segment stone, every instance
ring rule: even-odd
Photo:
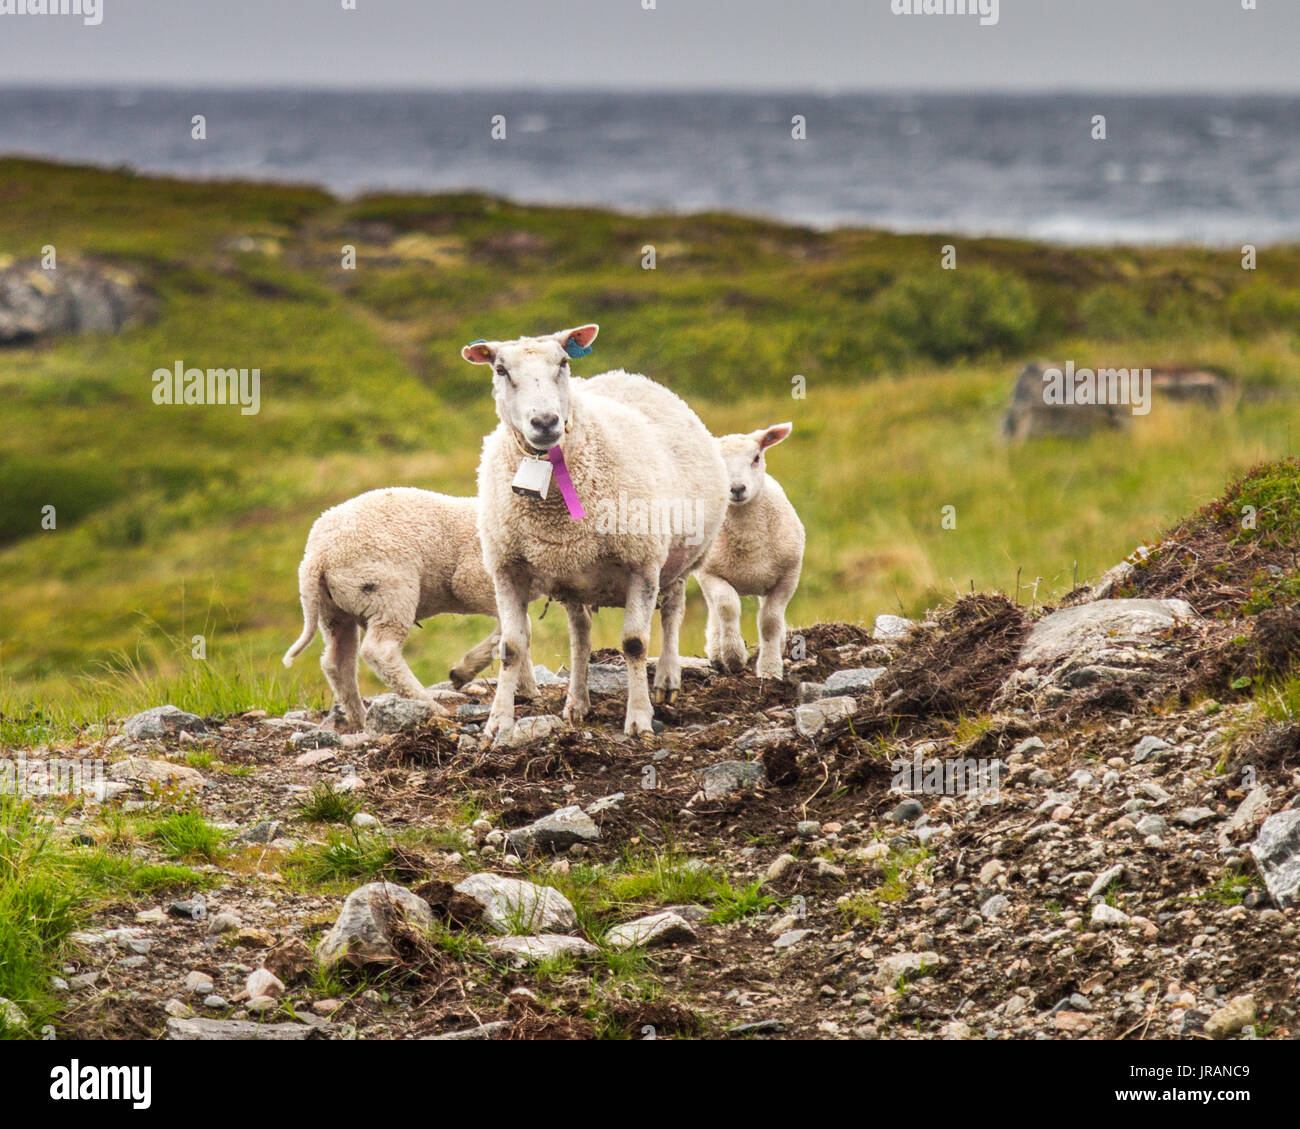
[[[131,782],[138,784],[155,784],[183,789],[201,789],[206,784],[203,775],[195,769],[163,760],[135,757],[130,757],[109,765],[106,775],[111,779]]]
[[[1204,1031],[1212,1039],[1224,1039],[1240,1032],[1243,1028],[1254,1025],[1256,1020],[1256,1002],[1253,996],[1245,995],[1233,998],[1223,1007],[1213,1013],[1205,1022]]]
[[[923,803],[917,798],[908,798],[899,803],[886,818],[895,823],[911,823],[920,818],[924,813]]]
[[[576,912],[560,890],[486,872],[470,876],[455,886],[455,892],[468,896],[482,905],[484,922],[496,932],[503,934],[571,933],[577,923]]]
[[[786,875],[796,863],[795,857],[788,853],[783,853],[770,863],[765,873],[765,880],[770,882],[777,881]]]
[[[982,918],[987,921],[995,920],[1010,907],[1010,901],[1005,895],[996,894],[985,901],[979,911]]]
[[[597,842],[600,838],[600,831],[595,823],[580,806],[572,805],[560,809],[525,827],[507,833],[507,841],[512,849],[522,853],[530,850],[553,851],[563,851],[575,844]]]
[[[606,935],[605,943],[612,948],[623,949],[636,947],[644,948],[692,940],[696,937],[695,930],[684,918],[673,912],[660,912],[611,928]]]
[[[1111,927],[1123,927],[1129,925],[1132,920],[1129,915],[1118,909],[1103,902],[1094,905],[1091,915],[1091,925],[1104,928]]]
[[[1118,640],[1148,641],[1162,634],[1180,622],[1191,622],[1197,618],[1191,606],[1182,600],[1121,599],[1103,601],[1063,609],[1045,616],[1034,625],[1021,648],[1019,663],[1022,667],[1046,668],[1077,655],[1080,651],[1101,646],[1111,646]]]
[[[1133,759],[1135,763],[1143,763],[1155,753],[1170,747],[1169,743],[1156,735],[1146,735],[1134,747]]]
[[[197,970],[189,973],[184,981],[184,988],[187,993],[193,995],[210,995],[214,988],[214,983],[211,977],[206,973]]]
[[[901,978],[912,979],[923,975],[928,971],[940,965],[941,959],[937,953],[930,951],[924,952],[907,952],[886,957],[879,961],[874,977],[875,983],[881,987],[891,987],[896,985]]]
[[[220,912],[209,918],[206,930],[207,935],[212,936],[228,933],[237,932],[242,926],[242,922],[236,914],[229,912]]]
[[[762,763],[731,760],[709,766],[700,773],[704,796],[707,801],[719,800],[766,783],[766,772]]]
[[[1300,809],[1290,809],[1271,816],[1264,821],[1255,840],[1249,848],[1272,899],[1280,907],[1284,909],[1300,904]]]
[[[114,334],[134,323],[152,317],[154,306],[133,275],[115,266],[66,262],[60,248],[59,270],[46,270],[37,260],[26,260],[0,268],[0,346],[25,345],[37,340],[75,334]]]
[[[430,700],[405,698],[396,694],[389,693],[380,695],[372,699],[367,710],[364,727],[367,734],[373,736],[406,732],[416,729],[433,718],[450,716],[450,711],[445,707]]]
[[[7,1030],[14,1032],[25,1030],[28,1023],[27,1015],[14,1002],[4,997],[0,997],[0,1034]]]
[[[828,696],[867,690],[886,672],[886,667],[862,667],[833,672],[826,680],[825,685]]]
[[[159,739],[182,732],[203,733],[207,731],[206,723],[198,716],[181,710],[172,705],[163,705],[134,715],[125,721],[122,731],[132,740]]]
[[[304,753],[295,758],[294,764],[299,767],[312,767],[335,759],[335,754],[333,750],[328,748],[317,748]]]
[[[295,749],[321,751],[342,746],[341,736],[333,730],[313,729],[295,733],[290,738],[290,746]],[[299,758],[296,763],[302,763],[304,758]],[[307,763],[318,763],[314,761]]]
[[[173,1017],[167,1021],[167,1039],[173,1041],[299,1041],[326,1037],[322,1029],[298,1023],[265,1024],[252,1021]]]
[[[856,711],[857,705],[855,698],[848,696],[822,698],[818,701],[800,706],[796,709],[796,729],[803,737],[812,737],[819,733],[828,723],[850,715]]]
[[[279,822],[272,820],[261,821],[235,835],[235,842],[259,845],[267,845],[279,837],[283,826]]]
[[[286,984],[292,984],[304,978],[311,969],[314,963],[312,952],[300,938],[290,937],[271,947],[264,960],[263,967],[271,972]]]
[[[358,888],[349,894],[334,925],[319,943],[316,951],[317,959],[328,967],[347,961],[352,964],[387,963],[397,958],[389,940],[389,927],[394,911],[400,909],[410,923],[418,927],[427,927],[432,924],[433,916],[429,904],[405,888],[392,883],[377,882]]]
[[[1096,876],[1089,888],[1087,895],[1089,900],[1103,893],[1112,886],[1121,883],[1126,880],[1127,872],[1124,864],[1116,864]]]
[[[1135,827],[1138,833],[1145,838],[1161,838],[1168,832],[1168,822],[1160,815],[1153,813],[1149,813],[1137,821]]]
[[[1217,813],[1211,809],[1204,807],[1190,807],[1179,810],[1172,817],[1173,823],[1193,829],[1197,828],[1217,818]]]
[[[428,1041],[489,1041],[504,1033],[511,1025],[505,1021],[494,1021],[471,1028],[460,1030],[439,1035],[426,1037]]]
[[[555,934],[542,934],[534,936],[510,936],[492,939],[486,942],[487,951],[508,957],[511,963],[517,967],[544,960],[562,957],[586,958],[599,955],[598,947],[579,937]]]
[[[895,641],[907,638],[915,627],[915,621],[890,614],[876,615],[873,628],[873,639],[877,641]]]
[[[819,836],[821,832],[821,823],[816,820],[801,820],[796,824],[795,831],[798,837],[804,839],[813,839]]]
[[[520,718],[509,731],[498,735],[495,741],[495,746],[503,748],[518,748],[549,737],[563,726],[562,719],[552,714]]]
[[[351,825],[359,830],[375,830],[381,826],[379,819],[371,814],[363,812],[359,812],[352,817]]]
[[[589,815],[599,814],[607,810],[618,808],[625,798],[625,793],[618,792],[600,798],[588,804],[586,809]]]
[[[279,998],[285,991],[286,986],[282,981],[266,968],[259,968],[250,974],[246,982],[245,993],[249,999],[257,999],[261,997]]]
[[[773,942],[773,948],[778,951],[784,951],[797,945],[814,932],[810,928],[784,930]]]

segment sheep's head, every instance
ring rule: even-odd
[[[729,489],[729,502],[733,505],[742,505],[750,503],[762,493],[766,478],[765,451],[785,439],[792,432],[792,424],[787,422],[746,434],[737,434],[721,437],[717,442],[727,470]]]
[[[504,342],[479,342],[464,347],[462,357],[471,363],[492,366],[496,408],[499,418],[517,431],[530,446],[539,451],[548,450],[562,441],[570,416],[569,357],[584,355],[597,335],[599,326],[587,325],[542,337],[526,337]]]

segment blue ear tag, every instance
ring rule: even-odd
[[[583,346],[577,343],[576,338],[570,338],[566,343],[564,347],[567,354],[570,358],[577,359],[590,355],[593,351],[592,346]]]
[[[487,343],[485,339],[478,339],[469,343],[471,345]]]

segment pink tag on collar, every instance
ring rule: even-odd
[[[571,478],[560,446],[556,445],[547,451],[545,457],[552,464],[559,489],[572,520],[576,521],[584,519],[586,515]]]

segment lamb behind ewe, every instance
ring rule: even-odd
[[[652,732],[653,716],[647,676],[647,653],[653,610],[662,597],[663,648],[655,676],[656,699],[670,703],[682,685],[677,638],[685,607],[685,579],[702,560],[724,519],[727,477],[717,446],[693,411],[678,396],[643,376],[616,371],[585,380],[569,377],[569,358],[587,354],[599,328],[590,325],[548,336],[470,344],[461,353],[469,362],[491,366],[499,425],[485,440],[479,471],[480,534],[486,567],[494,579],[502,632],[501,673],[485,734],[498,737],[513,726],[514,695],[529,643],[528,599],[531,587],[563,604],[569,621],[571,672],[563,717],[579,724],[591,708],[587,685],[591,608],[624,607],[623,646],[628,668],[627,735]]]
[[[324,512],[312,526],[299,570],[299,587],[304,616],[304,632],[282,659],[286,667],[311,642],[319,625],[326,643],[320,663],[351,730],[361,729],[365,715],[357,678],[358,636],[366,630],[359,654],[390,689],[407,698],[426,697],[425,689],[402,658],[402,643],[419,620],[443,613],[497,616],[493,584],[483,566],[477,531],[477,501],[411,488],[393,488],[367,492]],[[466,683],[491,662],[500,634],[498,630],[461,658],[450,674],[455,685]],[[531,661],[524,662],[522,692],[529,697],[536,692]]]
[[[758,595],[759,649],[756,672],[761,679],[782,677],[786,608],[798,585],[805,543],[805,529],[779,483],[765,472],[766,450],[790,435],[792,424],[784,423],[748,434],[727,435],[717,440],[728,472],[730,505],[723,527],[696,575],[708,606],[706,656],[719,668],[736,672],[744,669],[748,657],[740,626],[741,596]]]

